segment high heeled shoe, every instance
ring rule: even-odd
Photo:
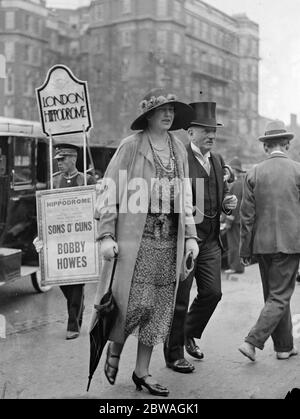
[[[110,384],[113,385],[115,384],[116,377],[118,372],[118,366],[116,367],[109,362],[109,359],[114,358],[120,359],[120,355],[112,354],[111,351],[111,344],[109,344],[107,349],[107,353],[106,360],[104,367],[104,372],[107,379]]]
[[[133,371],[132,378],[132,379],[136,386],[136,391],[141,391],[143,386],[144,387],[148,390],[150,394],[158,396],[163,396],[165,397],[169,395],[169,390],[165,387],[164,387],[159,384],[150,384],[146,383],[146,381],[147,377],[151,377],[151,375],[147,375],[143,377],[139,378]]]

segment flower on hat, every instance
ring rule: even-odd
[[[177,98],[175,94],[170,94],[167,96],[167,100],[170,101],[176,101],[177,99]]]
[[[167,97],[163,96],[162,95],[157,97],[153,96],[148,100],[145,100],[145,99],[141,102],[139,106],[141,110],[143,113],[150,110],[154,107],[158,106],[170,101],[175,101],[177,100],[176,95],[172,94],[169,94]]]

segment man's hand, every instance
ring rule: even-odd
[[[245,266],[249,266],[251,263],[251,257],[241,257],[240,260],[241,260],[241,264]]]
[[[199,247],[196,239],[192,238],[190,238],[186,240],[185,245],[185,254],[192,253],[193,260],[195,260],[197,257],[199,253]]]
[[[100,254],[104,259],[109,260],[115,257],[118,253],[118,245],[116,241],[115,241],[110,237],[104,237],[100,242]]]
[[[33,241],[33,246],[34,244],[37,253],[40,253],[42,250],[44,246],[43,241],[39,240],[39,239],[37,236]]]
[[[228,210],[232,210],[236,209],[238,202],[238,200],[236,196],[234,195],[229,195],[225,197],[223,201],[223,205],[224,209]]]

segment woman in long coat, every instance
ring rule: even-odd
[[[118,317],[111,333],[105,366],[105,374],[111,385],[115,383],[120,355],[126,338],[131,334],[138,336],[138,346],[136,366],[132,378],[138,390],[144,387],[152,394],[163,396],[168,395],[169,391],[154,380],[149,374],[149,367],[153,346],[167,339],[172,320],[178,282],[182,277],[182,269],[184,253],[192,253],[194,259],[198,253],[197,236],[192,214],[192,202],[186,151],[181,141],[168,131],[181,129],[192,117],[192,111],[189,106],[176,100],[175,95],[169,95],[161,89],[153,89],[140,104],[141,114],[132,124],[131,129],[138,132],[122,141],[108,167],[102,182],[102,191],[97,201],[96,217],[99,221],[100,254],[103,258],[102,272],[96,298],[96,305],[105,291],[112,268],[112,259],[116,253],[118,257],[112,290],[118,307]]]

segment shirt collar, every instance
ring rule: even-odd
[[[205,160],[211,157],[211,154],[209,150],[206,154],[203,155],[200,149],[192,142],[191,141],[191,145],[192,151],[198,155],[204,160]]]

